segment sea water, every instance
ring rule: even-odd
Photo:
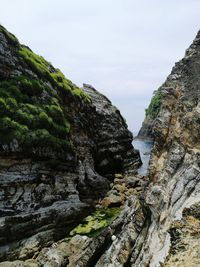
[[[134,148],[139,150],[141,159],[143,164],[142,164],[138,170],[138,174],[146,176],[148,168],[149,164],[151,150],[153,146],[153,141],[149,140],[141,139],[137,139],[137,138],[133,140],[133,144]]]

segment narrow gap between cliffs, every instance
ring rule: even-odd
[[[148,170],[149,164],[151,151],[153,146],[153,140],[151,139],[141,139],[137,137],[133,139],[133,145],[135,149],[139,150],[140,155],[142,163],[142,164],[138,169],[137,171],[139,175],[146,176],[148,172]]]

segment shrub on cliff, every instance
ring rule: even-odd
[[[161,93],[160,91],[156,91],[155,93],[154,91],[154,95],[151,100],[150,104],[146,110],[145,109],[146,116],[148,116],[153,119],[155,119],[158,114],[160,110],[161,102]]]

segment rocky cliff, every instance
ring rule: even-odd
[[[154,119],[149,116],[146,116],[138,133],[137,138],[142,139],[152,139],[154,138],[152,130],[154,121]]]
[[[111,187],[104,198],[96,206],[96,211],[89,216],[79,225],[71,231],[68,237],[53,244],[47,242],[48,247],[42,249],[38,243],[42,236],[42,230],[50,232],[61,224],[50,218],[51,224],[46,223],[41,226],[38,238],[25,239],[26,243],[15,256],[19,261],[0,263],[1,267],[33,267],[50,266],[103,267],[130,266],[137,267],[182,266],[187,267],[200,266],[199,246],[200,238],[199,234],[200,218],[199,214],[200,200],[200,106],[199,98],[200,92],[200,31],[193,43],[187,51],[184,58],[176,64],[162,86],[155,92],[152,100],[146,112],[151,121],[149,131],[154,139],[154,145],[151,155],[148,177],[142,177],[130,171],[122,174],[115,174]],[[88,173],[82,179],[75,175],[77,193],[72,194],[70,200],[81,195],[80,204],[90,203],[91,195],[91,191],[95,192],[96,185],[92,187],[88,178],[92,171],[97,175],[96,168],[101,172],[101,166],[105,166],[108,173],[113,173],[113,160],[110,161],[110,156],[114,157],[115,148],[125,155],[134,155],[134,152],[128,152],[127,145],[125,150],[120,150],[120,143],[112,143],[109,133],[96,134],[90,124],[93,144],[92,165],[90,160],[79,160],[79,174]],[[99,124],[95,124],[96,129],[106,131],[105,120],[109,117],[109,125],[113,115],[109,115],[111,111],[117,112],[105,98],[96,92],[91,86],[85,85],[84,88],[96,108],[94,114],[98,113]],[[3,219],[1,235],[6,248],[7,243],[4,238],[6,230],[4,222],[6,218],[15,218],[9,224],[9,239],[11,231],[21,224],[25,228],[32,212],[22,212],[17,215],[8,214]],[[10,166],[5,155],[2,161],[4,174],[16,173],[15,177],[16,181],[20,181],[22,176],[25,178],[23,169],[16,158]],[[77,133],[80,126],[76,114],[70,116],[74,125],[73,136]],[[43,171],[38,185],[43,187],[45,177],[49,181],[54,169],[50,169],[49,178]],[[105,134],[108,138],[107,147],[111,148],[107,154],[101,140]],[[87,121],[84,110],[93,104],[80,104],[82,117]],[[123,165],[135,166],[138,159],[134,157],[133,162],[126,160]],[[67,214],[65,207],[55,215],[63,221],[62,214]],[[80,141],[76,148],[81,148],[79,153],[87,151]],[[98,176],[99,185],[102,185],[105,190],[106,181],[102,182],[102,176]],[[37,165],[33,165],[29,172],[38,172]],[[39,207],[40,218],[44,218],[45,214]],[[101,162],[95,159],[99,149]],[[3,196],[9,199],[14,190]],[[79,136],[85,136],[82,127]],[[94,189],[89,191],[90,197],[87,196],[87,188]],[[74,188],[70,184],[68,179],[67,188]],[[42,206],[43,211],[50,208],[48,206]],[[44,186],[45,190],[48,184],[51,188],[51,181]],[[119,113],[119,124],[123,121]],[[60,184],[62,189],[64,184],[61,180]],[[118,133],[113,130],[113,136]],[[71,137],[75,145],[76,140]],[[87,172],[86,166],[91,168]],[[25,214],[27,221],[23,221]],[[107,105],[109,110],[104,111]],[[26,164],[22,159],[20,163]],[[94,175],[91,180],[95,182]],[[62,153],[57,155],[62,158]],[[23,198],[30,195],[24,194]],[[88,144],[86,148],[92,148]],[[73,205],[73,211],[77,206]],[[9,206],[8,212],[12,212]],[[59,204],[58,200],[53,202]],[[29,192],[24,189],[23,192]]]
[[[32,257],[45,246],[50,246],[52,242],[66,236],[75,225],[91,211],[96,201],[103,197],[108,190],[114,174],[118,172],[124,172],[141,164],[139,154],[132,146],[132,134],[128,131],[127,126],[118,109],[112,106],[111,102],[90,86],[84,86],[84,90],[79,88],[64,76],[60,70],[56,69],[42,57],[35,54],[27,47],[20,44],[18,40],[2,26],[0,26],[0,260],[14,260],[19,259],[23,260]],[[4,267],[6,263],[2,263]],[[20,266],[17,262],[16,266]]]
[[[127,197],[126,203],[117,219],[97,236],[91,239],[86,236],[76,236],[69,242],[70,246],[79,250],[78,256],[74,259],[68,251],[69,266],[89,267],[96,266],[100,267],[107,266],[111,267],[120,266],[148,267],[173,266],[196,267],[200,265],[199,246],[200,238],[199,233],[200,219],[199,215],[200,201],[200,118],[200,104],[199,100],[200,90],[200,31],[193,43],[187,51],[184,58],[176,64],[162,86],[156,91],[148,109],[147,114],[152,120],[151,132],[154,138],[154,145],[151,155],[148,177],[132,177],[124,175],[121,180],[115,179],[118,185],[114,185],[112,190],[124,190],[124,195],[128,194],[126,188],[130,186],[133,191],[132,195]],[[62,251],[63,242],[57,246],[57,253]],[[77,239],[83,245],[78,247]],[[47,255],[47,250],[40,257]],[[52,247],[48,253],[55,251]]]
[[[159,105],[157,111],[152,127],[153,135],[155,139],[149,170],[150,185],[146,192],[146,204],[151,212],[151,222],[145,244],[142,249],[140,254],[140,258],[137,262],[142,265],[145,261],[151,266],[161,266],[161,262],[165,262],[163,266],[199,266],[200,260],[196,244],[199,242],[199,236],[196,232],[199,224],[198,210],[199,204],[199,194],[200,186],[199,182],[200,174],[200,148],[199,144],[200,132],[200,111],[199,107],[200,85],[199,75],[200,71],[200,31],[191,46],[186,51],[185,57],[175,65],[166,81],[159,89],[156,93]]]
[[[151,157],[149,169],[148,186],[145,184],[144,193],[137,198],[132,199],[131,207],[125,220],[120,232],[106,251],[99,259],[96,266],[130,266],[141,267],[148,266],[152,267],[167,266],[182,266],[187,267],[196,266],[200,266],[199,246],[200,238],[199,233],[200,219],[199,215],[200,201],[200,105],[199,97],[200,93],[200,31],[191,46],[186,51],[185,57],[177,63],[163,85],[155,92],[151,102],[146,112],[148,117],[151,122],[148,130],[141,129],[144,133],[153,135],[154,141],[154,145]],[[126,208],[130,208],[130,201]]]

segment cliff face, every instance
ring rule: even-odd
[[[97,146],[97,152],[95,156],[95,165],[97,170],[102,174],[109,173],[113,169],[119,172],[122,170],[133,169],[141,164],[140,160],[138,157],[138,151],[132,149],[130,142],[132,141],[133,137],[131,132],[127,130],[126,123],[124,119],[121,115],[119,110],[115,107],[112,104],[105,96],[101,94],[90,85],[84,84],[82,89],[91,97],[93,105],[96,107],[96,111],[97,123],[93,126],[97,129],[95,137],[95,142]],[[119,151],[117,155],[115,151]]]
[[[91,87],[85,86],[84,91],[65,78],[61,72],[41,57],[35,54],[28,48],[20,44],[17,39],[0,25],[0,260],[26,259],[33,256],[36,251],[62,237],[89,212],[96,200],[105,195],[108,190],[112,175],[118,172],[123,172],[140,164],[139,154],[132,146],[132,136],[118,110],[112,106],[111,102]]]
[[[150,165],[149,174],[151,182],[146,194],[146,202],[152,213],[152,220],[151,229],[152,239],[149,238],[141,253],[143,253],[143,261],[151,262],[150,266],[159,266],[159,261],[164,261],[165,256],[168,255],[167,262],[164,266],[190,266],[199,266],[198,250],[194,243],[199,242],[199,236],[193,237],[196,228],[199,223],[198,211],[199,203],[199,192],[200,186],[199,182],[200,174],[200,148],[199,144],[200,136],[200,111],[199,107],[200,85],[199,75],[200,71],[200,33],[198,33],[193,43],[187,51],[184,58],[176,64],[166,81],[159,89],[160,97],[159,111],[154,120],[152,129],[155,140]],[[190,262],[187,256],[190,252]],[[191,253],[192,246],[193,253]]]
[[[177,63],[163,85],[156,91],[146,114],[152,119],[152,126],[151,131],[154,138],[154,146],[152,150],[147,183],[142,178],[138,176],[142,188],[129,197],[120,216],[106,229],[97,237],[85,241],[80,237],[84,245],[75,264],[70,266],[131,266],[138,267],[181,266],[188,267],[200,265],[199,248],[200,237],[199,233],[200,219],[199,215],[200,201],[200,107],[199,97],[200,93],[200,31],[193,43],[187,51],[184,58]],[[132,181],[131,186],[135,187],[136,183]],[[124,184],[127,176],[120,183]]]
[[[131,146],[131,136],[120,114],[106,98],[89,85],[84,85],[85,94],[77,88],[69,90],[67,81],[62,86],[67,90],[57,102],[65,115],[54,123],[65,125],[66,138],[61,134],[59,126],[49,134],[60,140],[58,148],[54,143],[55,139],[50,138],[51,146],[45,146],[46,138],[37,140],[36,145],[27,151],[26,132],[23,127],[24,138],[20,141],[15,130],[19,131],[19,125],[9,124],[15,136],[11,143],[3,141],[1,148],[1,211],[0,236],[2,259],[20,259],[20,261],[0,263],[1,267],[22,266],[26,267],[53,266],[77,266],[81,267],[126,266],[142,267],[177,266],[200,266],[199,248],[200,204],[200,98],[200,32],[193,43],[187,51],[185,57],[177,63],[165,82],[156,92],[146,112],[148,117],[152,122],[146,134],[152,133],[154,145],[151,155],[149,174],[146,178],[127,172],[122,175],[117,174],[108,192],[110,174],[136,166],[139,161],[136,153]],[[92,216],[87,217],[87,221],[71,232],[80,233],[52,244],[52,240],[57,240],[73,227],[73,222],[87,213],[91,202],[108,190],[105,198],[100,202],[101,206],[118,206],[124,204],[119,215],[106,228],[105,214],[96,212],[95,223]],[[8,69],[14,76],[29,68],[18,64],[16,68],[3,68],[2,82],[8,79]],[[58,78],[59,84],[40,78],[37,73],[35,77],[57,92],[64,79]],[[99,230],[99,220],[103,226],[100,232],[92,236],[88,235],[89,226]],[[37,129],[26,124],[29,133]],[[10,40],[5,32],[0,36]],[[13,56],[15,60],[21,60],[21,56]],[[24,73],[31,76],[32,70]],[[13,47],[7,54],[15,52]],[[37,98],[37,104],[44,97]],[[9,113],[9,117],[15,119],[14,115]],[[17,117],[17,123],[23,124]],[[50,71],[57,71],[51,66]],[[21,81],[16,84],[21,88]],[[48,246],[42,250],[44,243]],[[1,100],[1,106],[6,107]],[[66,144],[63,140],[71,141]]]
[[[102,262],[109,264],[105,266],[148,266],[152,267],[167,266],[183,266],[188,267],[200,265],[200,261],[198,245],[200,241],[199,232],[200,184],[200,103],[199,99],[200,93],[200,31],[191,46],[186,52],[185,57],[177,63],[163,85],[154,94],[154,96],[147,110],[147,118],[151,118],[152,123],[150,129],[154,139],[154,146],[151,155],[149,170],[149,184],[144,193],[139,200],[135,199],[132,204],[136,213],[141,215],[133,216],[131,220],[123,226],[123,230],[111,246],[107,253],[101,257]],[[97,264],[97,266],[104,266],[104,265]],[[148,137],[149,130],[146,132]],[[145,132],[143,128],[141,132]]]
[[[152,139],[154,138],[152,130],[153,126],[154,118],[153,120],[150,116],[146,116],[142,124],[142,126],[139,131],[137,137],[140,139]]]

